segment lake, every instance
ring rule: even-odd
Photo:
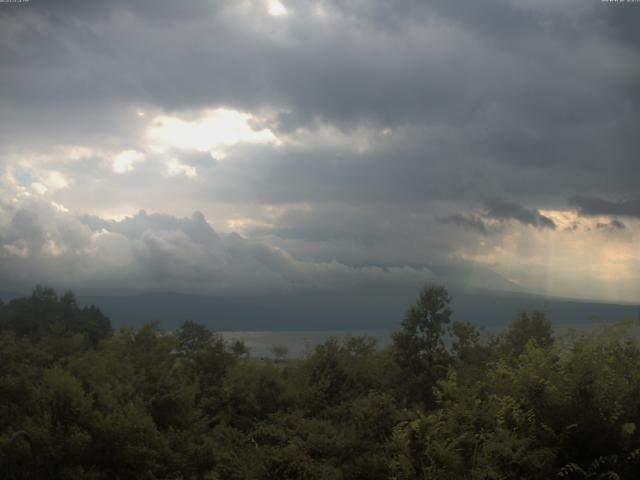
[[[308,353],[331,337],[336,337],[341,340],[349,337],[360,336],[366,336],[374,338],[377,342],[378,347],[383,348],[391,343],[392,330],[367,330],[339,331],[334,330],[330,331],[226,331],[218,332],[228,341],[242,340],[249,349],[251,357],[255,358],[268,357],[274,357],[272,347],[283,347],[287,349],[287,357],[292,358],[301,357]],[[601,330],[614,324],[602,322],[593,322],[593,323],[574,325],[554,325],[555,335],[559,337],[567,336],[573,330],[579,333],[586,333]],[[485,327],[481,329],[485,335],[491,335],[498,334],[504,328],[496,327]],[[638,326],[634,330],[638,336]]]
[[[391,341],[391,330],[364,330],[362,331],[236,331],[218,332],[226,339],[230,341],[241,340],[250,350],[250,355],[255,358],[274,356],[271,350],[274,346],[285,347],[288,352],[287,356],[291,358],[303,356],[333,336],[342,339],[357,336],[366,336],[374,338],[377,342],[379,347],[386,347]]]

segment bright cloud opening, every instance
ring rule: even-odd
[[[171,159],[167,164],[167,171],[170,176],[174,176],[183,175],[189,178],[195,178],[197,175],[197,171],[195,167],[187,165],[181,163],[175,159]]]
[[[51,171],[41,182],[45,185],[47,189],[52,191],[64,189],[69,187],[69,180],[62,173],[55,171]]]
[[[47,191],[48,190],[46,186],[39,182],[33,182],[31,185],[31,189],[40,195],[44,195]]]
[[[146,133],[153,144],[153,149],[161,152],[171,148],[206,151],[216,154],[216,158],[220,157],[219,153],[225,149],[239,143],[277,143],[277,137],[268,129],[254,129],[251,124],[256,118],[249,114],[233,110],[224,109],[208,110],[201,116],[195,119],[185,119],[175,116],[160,116],[155,118]]]
[[[114,173],[119,174],[124,174],[133,171],[136,163],[144,161],[145,157],[143,154],[134,150],[127,150],[123,151],[116,155],[113,161],[112,166]]]
[[[289,12],[284,5],[280,1],[276,0],[269,0],[267,10],[270,16],[280,16],[285,15]]]
[[[542,214],[553,219],[558,228],[554,230],[525,227],[513,225],[503,232],[500,241],[479,244],[476,248],[470,247],[456,252],[460,259],[488,266],[500,274],[529,289],[541,293],[580,298],[598,298],[610,301],[633,301],[637,299],[638,269],[640,258],[638,247],[638,222],[630,219],[624,219],[624,227],[612,225],[610,217],[578,217],[573,211],[541,210]]]

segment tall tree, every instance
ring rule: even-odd
[[[433,387],[438,379],[443,378],[450,362],[450,357],[446,349],[443,338],[452,313],[450,308],[451,298],[444,286],[428,286],[421,291],[415,304],[409,308],[401,325],[403,329],[393,334],[394,354],[397,362],[403,371],[405,390],[409,401],[423,401],[428,405],[434,405]]]
[[[507,351],[517,356],[523,352],[527,343],[532,340],[538,346],[544,348],[552,345],[554,341],[553,330],[551,324],[547,319],[544,311],[538,310],[534,310],[531,315],[525,310],[513,321],[504,335],[504,346]]]

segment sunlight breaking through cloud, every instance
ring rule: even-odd
[[[4,84],[0,92],[0,242],[7,253],[0,269],[38,282],[62,277],[58,270],[83,267],[82,248],[94,248],[97,263],[142,251],[167,246],[184,265],[199,265],[200,247],[190,249],[180,233],[164,231],[129,239],[86,232],[72,218],[92,215],[104,221],[122,221],[121,228],[144,223],[139,210],[180,218],[199,210],[222,236],[234,231],[270,252],[286,252],[294,262],[375,269],[441,267],[452,272],[459,264],[472,265],[486,288],[510,288],[510,280],[526,290],[597,298],[634,300],[640,297],[640,227],[638,111],[640,66],[639,7],[603,2],[536,0],[482,0],[473,10],[454,2],[251,0],[233,2],[140,0],[135,2],[37,2],[1,9],[0,34]],[[67,256],[67,244],[71,264],[56,263],[48,270],[36,252]],[[188,283],[167,265],[162,286]],[[145,256],[140,268],[161,268],[167,256]],[[39,203],[47,204],[60,223],[49,224]],[[85,286],[108,267],[89,272],[76,284]],[[123,288],[139,285],[134,275],[112,283]],[[227,274],[232,278],[244,260],[234,258]],[[30,257],[11,266],[11,252]],[[208,274],[219,275],[214,260]]]
[[[113,161],[112,166],[114,173],[119,174],[123,174],[128,173],[134,170],[135,164],[144,161],[145,157],[143,153],[133,150],[126,150],[119,153],[114,157]]]
[[[156,117],[151,123],[147,131],[147,136],[152,145],[152,149],[160,152],[165,151],[169,148],[176,148],[188,150],[208,151],[214,154],[239,143],[253,143],[260,144],[277,143],[277,138],[270,129],[254,129],[252,123],[256,119],[252,115],[238,111],[221,108],[213,110],[208,110],[197,116],[174,116],[164,115]]]
[[[276,17],[286,15],[288,12],[287,8],[278,0],[268,0],[268,6],[267,10],[270,15]]]

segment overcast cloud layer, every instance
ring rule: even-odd
[[[446,1],[275,1],[155,0],[94,2],[67,0],[33,1],[0,6],[0,290],[21,289],[37,283],[103,292],[179,291],[209,294],[330,289],[391,283],[411,285],[448,278],[442,271],[464,271],[477,276],[470,283],[499,288],[512,284],[534,292],[637,302],[640,292],[640,4],[577,0],[477,0],[468,4]]]

